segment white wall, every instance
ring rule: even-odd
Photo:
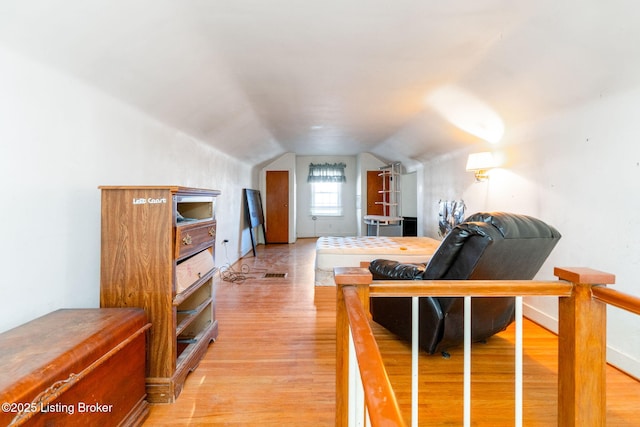
[[[418,213],[417,200],[417,172],[401,175],[401,216],[417,217]]]
[[[357,169],[355,156],[297,156],[296,163],[298,171],[297,178],[297,207],[298,211],[297,222],[297,236],[302,238],[307,237],[330,236],[353,236],[357,234],[356,201]],[[339,163],[341,162],[346,164],[345,172],[346,182],[343,186],[342,192],[344,215],[339,217],[318,217],[314,220],[310,212],[310,185],[307,181],[309,167],[309,163]]]
[[[237,259],[244,233],[241,229],[242,188],[251,186],[251,167],[230,158],[193,138],[154,120],[139,111],[85,85],[80,81],[0,48],[0,94],[0,176],[3,186],[0,220],[4,227],[0,256],[0,290],[0,332],[59,308],[99,307],[100,199],[99,185],[177,185],[218,189],[222,192],[217,205],[218,231],[216,264],[226,263],[222,239],[230,239],[226,249],[231,262]]]
[[[638,192],[640,185],[640,118],[637,107],[640,100],[640,87],[626,93],[604,96],[570,111],[561,111],[542,120],[507,130],[502,142],[493,148],[502,162],[502,168],[492,170],[489,182],[475,183],[472,174],[465,171],[466,155],[472,151],[482,151],[489,146],[480,146],[439,158],[424,165],[424,235],[437,236],[437,203],[439,199],[464,199],[468,214],[478,211],[508,211],[535,216],[555,226],[563,237],[537,277],[541,279],[553,279],[553,266],[584,266],[616,274],[615,289],[640,297],[638,270],[640,263],[640,228],[635,224],[640,207]],[[610,307],[608,322],[608,359],[616,366],[640,378],[640,318]],[[527,299],[527,315],[557,331],[557,301],[551,298]]]

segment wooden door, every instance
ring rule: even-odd
[[[289,172],[287,171],[266,171],[266,239],[267,243],[288,243],[289,237]]]
[[[382,203],[384,199],[382,194],[383,188],[388,188],[388,177],[380,176],[381,172],[377,170],[367,171],[367,204],[366,215],[388,215],[388,207],[385,207]],[[387,185],[383,187],[383,179],[387,178]]]

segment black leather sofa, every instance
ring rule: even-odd
[[[393,261],[380,259],[372,261],[369,268],[375,280],[532,280],[561,237],[560,233],[553,227],[533,217],[501,212],[481,212],[468,217],[464,222],[456,226],[443,240],[428,264],[403,264]],[[420,318],[419,347],[430,354],[441,352],[445,355],[447,349],[462,344],[464,339],[463,321],[464,299],[459,297],[422,297],[419,301]],[[472,338],[474,342],[483,341],[508,327],[514,320],[514,297],[479,297],[472,299]],[[411,341],[411,297],[372,297],[370,302],[373,320],[404,340]]]

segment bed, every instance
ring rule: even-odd
[[[410,263],[423,263],[427,262],[440,244],[439,240],[426,237],[387,237],[383,236],[377,237],[373,236],[353,237],[319,237],[316,244],[315,275],[315,286],[334,286],[333,267],[358,267],[362,261],[371,261],[378,258],[390,259]]]

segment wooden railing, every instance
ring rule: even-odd
[[[604,426],[606,419],[605,369],[606,365],[606,302],[640,315],[640,299],[600,286],[615,283],[615,275],[586,268],[555,268],[554,273],[560,280],[554,281],[373,281],[370,273],[365,268],[336,268],[334,272],[337,289],[337,318],[336,427],[353,425],[349,410],[350,381],[354,373],[349,371],[350,357],[357,357],[363,392],[364,412],[354,417],[366,417],[371,426],[405,426],[404,421],[388,378],[369,323],[369,297],[386,296],[405,296],[417,297],[428,296],[475,297],[498,296],[559,296],[558,388],[558,426]],[[349,346],[355,349],[350,356]]]
[[[385,371],[383,361],[368,321],[368,317],[363,308],[356,289],[350,285],[343,289],[342,295],[344,299],[345,309],[351,329],[354,352],[357,357],[360,377],[366,405],[363,409],[363,417],[365,408],[375,408],[375,421],[370,424],[374,426],[396,426],[400,427],[405,425],[393,390]]]

